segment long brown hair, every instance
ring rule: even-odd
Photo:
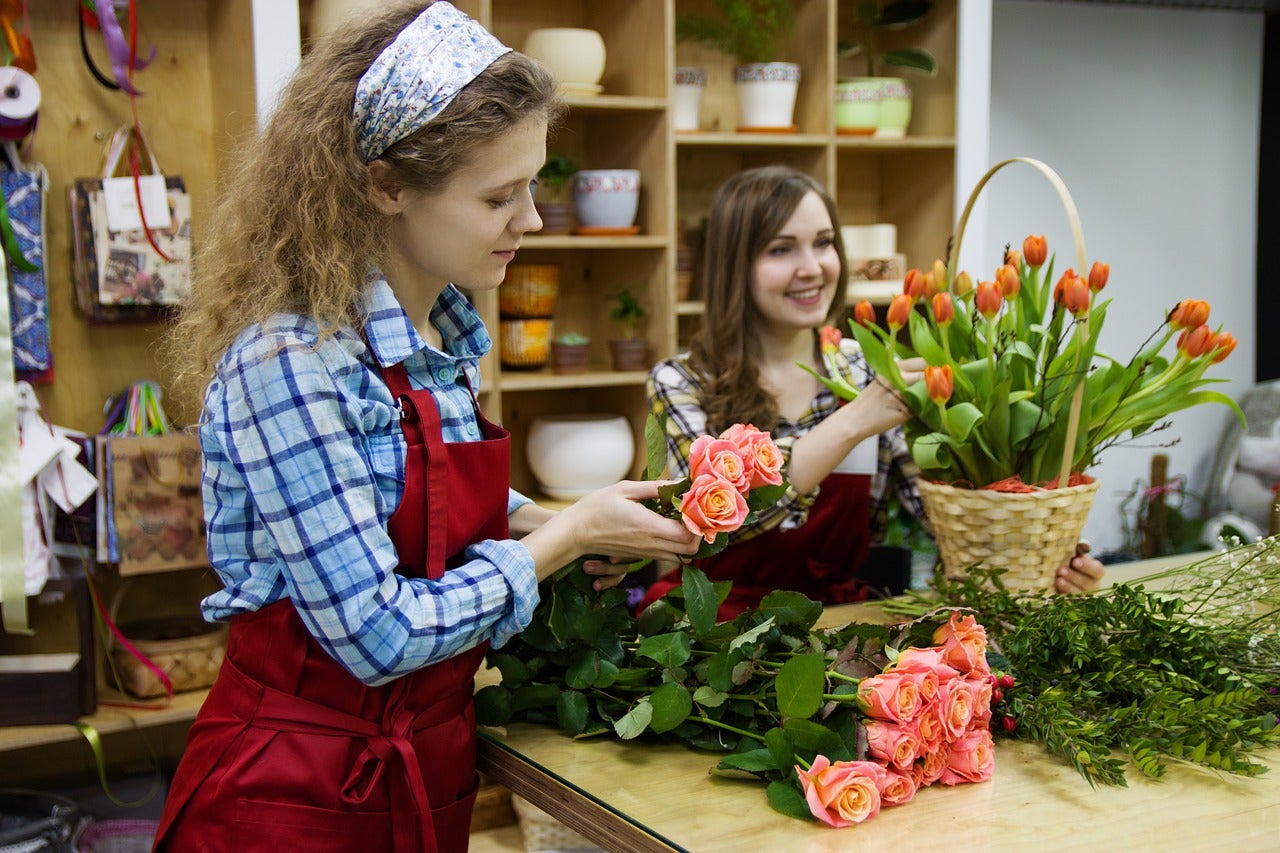
[[[759,339],[760,315],[749,293],[754,262],[781,230],[806,194],[813,191],[821,198],[831,218],[840,267],[836,290],[827,318],[830,323],[844,313],[847,275],[836,207],[830,195],[809,175],[787,166],[773,165],[737,172],[718,189],[711,207],[704,251],[703,276],[705,307],[703,322],[690,343],[690,365],[703,378],[708,430],[715,434],[735,423],[753,423],[770,430],[779,418],[776,399],[760,385],[759,367],[762,351]]]
[[[171,335],[169,348],[182,381],[205,384],[219,358],[242,330],[281,311],[315,317],[324,337],[345,323],[359,327],[358,300],[368,269],[386,258],[389,220],[371,203],[369,171],[356,147],[352,105],[357,82],[386,46],[432,2],[399,2],[374,17],[348,23],[317,43],[300,65],[259,137],[246,143],[210,223],[194,265],[192,289]],[[454,172],[468,164],[474,148],[501,135],[526,118],[554,121],[563,110],[550,73],[535,61],[513,51],[496,60],[464,88],[439,115],[380,155],[403,185],[431,192],[442,190]]]

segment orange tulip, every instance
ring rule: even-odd
[[[1170,314],[1167,321],[1175,328],[1193,328],[1206,324],[1210,314],[1210,305],[1207,301],[1187,299],[1180,302]]]
[[[923,275],[919,269],[913,269],[908,270],[904,279],[903,293],[912,299],[912,303],[923,295],[925,287]]]
[[[1236,347],[1238,342],[1233,335],[1227,332],[1222,332],[1215,336],[1210,348],[1213,352],[1212,362],[1219,363],[1226,359],[1233,351]]]
[[[951,398],[953,391],[953,375],[951,365],[944,365],[937,367],[928,365],[925,369],[925,382],[928,395],[935,404],[941,405],[945,403]]]
[[[932,307],[936,323],[939,327],[946,328],[953,321],[954,315],[954,305],[951,294],[943,292],[935,295],[932,300]]]
[[[1038,268],[1044,264],[1047,258],[1047,242],[1044,235],[1035,236],[1031,235],[1024,239],[1022,252],[1029,266],[1033,268]]]
[[[1068,277],[1065,273],[1055,288],[1054,295],[1055,300],[1075,316],[1079,317],[1088,311],[1090,303],[1090,293],[1087,282],[1081,277],[1072,275]]]
[[[948,289],[948,275],[946,266],[940,259],[936,259],[933,264],[932,271],[934,284],[938,291],[944,291]]]
[[[1194,359],[1203,355],[1211,350],[1215,337],[1207,325],[1200,325],[1192,329],[1185,329],[1178,339],[1177,346],[1188,358]]]
[[[1094,262],[1090,270],[1088,278],[1088,284],[1091,291],[1095,293],[1099,292],[1106,286],[1109,275],[1109,265],[1102,262]]]
[[[833,354],[839,351],[842,335],[838,328],[828,325],[824,325],[820,330],[819,335],[821,351],[826,354]]]
[[[953,289],[956,295],[962,297],[973,291],[974,287],[974,283],[970,274],[966,271],[961,271],[956,277]]]
[[[1053,298],[1056,303],[1062,304],[1064,298],[1066,286],[1075,275],[1074,268],[1067,268],[1062,275],[1056,284],[1053,293]]]
[[[861,300],[856,305],[854,311],[854,317],[856,322],[863,326],[869,326],[875,322],[875,313],[874,308],[868,300]]]
[[[892,299],[886,314],[886,322],[892,330],[900,329],[908,323],[914,299],[906,294],[899,294]]]
[[[996,279],[1005,298],[1011,300],[1017,296],[1020,290],[1020,277],[1018,271],[1014,266],[1006,264],[997,271]]]
[[[979,284],[976,291],[975,302],[977,309],[984,317],[993,318],[1000,310],[1003,300],[999,286],[995,282],[987,281]]]
[[[938,281],[935,277],[933,272],[928,272],[923,275],[924,287],[922,297],[926,300],[931,300],[933,296],[945,289],[939,286]]]
[[[1017,249],[1006,249],[1003,260],[1003,263],[1013,266],[1016,269],[1020,269],[1021,263],[1021,256]]]

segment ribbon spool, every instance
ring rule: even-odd
[[[35,127],[37,111],[41,100],[41,94],[39,86],[32,75],[21,69],[13,66],[0,67],[0,139],[19,140],[28,135]]]

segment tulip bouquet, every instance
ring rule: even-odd
[[[870,303],[856,304],[851,328],[871,368],[900,391],[914,415],[904,428],[913,456],[926,478],[956,485],[1019,491],[1034,487],[1055,487],[1065,474],[1078,475],[1093,464],[1099,452],[1126,437],[1143,435],[1172,413],[1205,402],[1223,403],[1244,418],[1233,399],[1203,387],[1218,380],[1205,377],[1208,367],[1225,359],[1237,345],[1231,333],[1208,327],[1209,304],[1191,298],[1177,304],[1142,348],[1125,363],[1102,353],[1096,348],[1110,302],[1100,297],[1109,280],[1109,265],[1096,261],[1085,276],[1070,268],[1056,278],[1044,236],[1027,236],[1020,251],[1010,250],[992,279],[975,283],[971,275],[937,260],[929,272],[912,269],[886,311],[887,330],[877,326]],[[927,363],[923,381],[905,384],[896,359],[920,355]],[[822,377],[837,395],[850,400],[858,390]],[[835,349],[824,345],[824,357],[834,357]],[[1176,342],[1171,357],[1164,353],[1169,342]],[[898,340],[905,327],[910,346]]]

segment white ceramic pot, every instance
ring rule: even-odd
[[[572,500],[622,480],[630,472],[635,452],[635,440],[629,423],[624,416],[604,414],[563,414],[539,416],[531,424],[526,446],[528,463],[543,492],[553,498]]]
[[[595,30],[580,28],[541,28],[529,32],[522,52],[546,65],[563,89],[584,93],[600,91],[599,83],[604,71],[606,60],[606,48],[601,34]]]
[[[640,171],[633,169],[602,169],[598,170],[581,170],[573,175],[571,185],[577,218],[580,226],[590,228],[627,228],[633,225],[637,214],[640,182]]]
[[[880,123],[882,85],[880,78],[855,78],[839,82],[836,87],[834,116],[837,132],[846,135],[875,135]]]
[[[905,136],[910,122],[911,115],[912,93],[906,81],[900,78],[880,78],[880,111],[879,124],[874,136],[882,138],[901,138]]]
[[[675,73],[673,125],[676,131],[697,131],[700,125],[700,105],[706,82],[706,73],[704,69],[696,67],[676,67]]]
[[[797,63],[773,62],[743,65],[735,68],[734,77],[739,107],[739,125],[746,128],[790,129],[793,123],[794,108],[800,79],[800,67]]]

